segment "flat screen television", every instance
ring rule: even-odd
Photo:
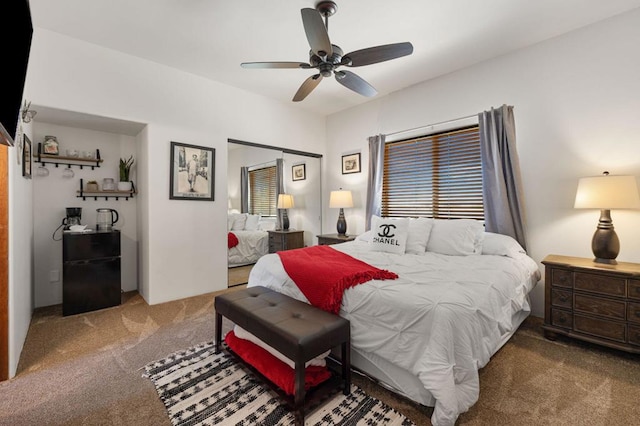
[[[19,0],[9,1],[5,0],[0,2],[0,15],[6,25],[9,21],[14,29],[8,32],[8,36],[4,35],[0,38],[0,43],[2,47],[3,57],[7,59],[3,65],[2,77],[0,77],[0,143],[13,146],[19,119],[33,31],[30,9],[28,0]]]

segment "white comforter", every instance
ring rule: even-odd
[[[241,265],[255,263],[259,258],[268,253],[268,232],[259,230],[252,231],[242,230],[229,231],[234,233],[238,239],[239,243],[228,250],[228,261],[229,265]]]
[[[486,365],[490,358],[499,348],[504,335],[513,332],[512,317],[514,313],[522,310],[529,312],[528,294],[541,276],[536,262],[524,255],[514,258],[482,255],[466,256],[450,256],[427,252],[423,255],[400,255],[370,251],[367,243],[356,241],[330,246],[377,267],[395,272],[400,276],[395,280],[374,280],[345,290],[340,315],[351,321],[352,346],[363,352],[371,352],[415,374],[436,399],[432,421],[433,425],[453,425],[460,413],[467,411],[477,400],[479,393],[478,369]],[[248,286],[264,286],[309,303],[286,273],[277,254],[270,254],[261,258],[251,271]]]

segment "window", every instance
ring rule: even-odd
[[[429,217],[445,219],[467,218],[484,219],[482,184],[482,173],[479,130],[478,125],[468,128],[455,130],[397,142],[385,143],[385,153],[383,177],[382,215],[388,217]]]
[[[249,171],[248,183],[249,185],[249,196],[248,205],[250,214],[259,214],[262,216],[276,216],[276,203],[277,193],[276,170],[276,166],[270,166]]]

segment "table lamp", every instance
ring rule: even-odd
[[[345,220],[343,208],[349,208],[353,207],[352,195],[351,191],[341,189],[337,191],[331,191],[330,195],[329,208],[340,208],[337,224],[337,231],[339,236],[346,236],[347,225]]]
[[[287,213],[287,208],[293,208],[294,206],[293,196],[290,194],[285,194],[283,193],[278,195],[277,208],[283,210],[282,227],[285,231],[289,229],[289,221]]]
[[[592,208],[601,210],[600,218],[595,232],[592,239],[592,250],[595,256],[595,263],[612,264],[617,264],[616,259],[620,249],[619,239],[614,229],[610,213],[610,209],[640,209],[640,198],[636,178],[632,176],[611,176],[605,171],[602,176],[579,178],[574,208]]]

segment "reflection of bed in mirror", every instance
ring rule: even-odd
[[[228,232],[234,232],[232,239],[238,239],[237,245],[228,249],[228,268],[234,268],[245,265],[252,265],[263,255],[268,253],[268,230],[275,229],[275,203],[268,216],[262,209],[255,210],[249,198],[243,203],[241,170],[245,168],[250,172],[264,167],[275,166],[279,160],[283,163],[281,184],[283,188],[279,190],[292,195],[295,200],[295,208],[287,210],[291,229],[304,230],[304,245],[315,245],[315,235],[322,234],[321,159],[321,155],[231,139],[229,139],[227,161],[228,217],[243,212],[262,214],[261,229],[246,229],[237,227],[232,231],[229,227]],[[305,168],[304,179],[294,178],[292,171],[292,166]],[[274,225],[262,225],[262,223],[272,221]]]
[[[252,215],[245,213],[230,213],[228,216],[228,267],[235,267],[247,265],[256,263],[259,258],[268,253],[269,249],[268,240],[268,230],[275,230],[275,218],[262,218],[258,215]]]

